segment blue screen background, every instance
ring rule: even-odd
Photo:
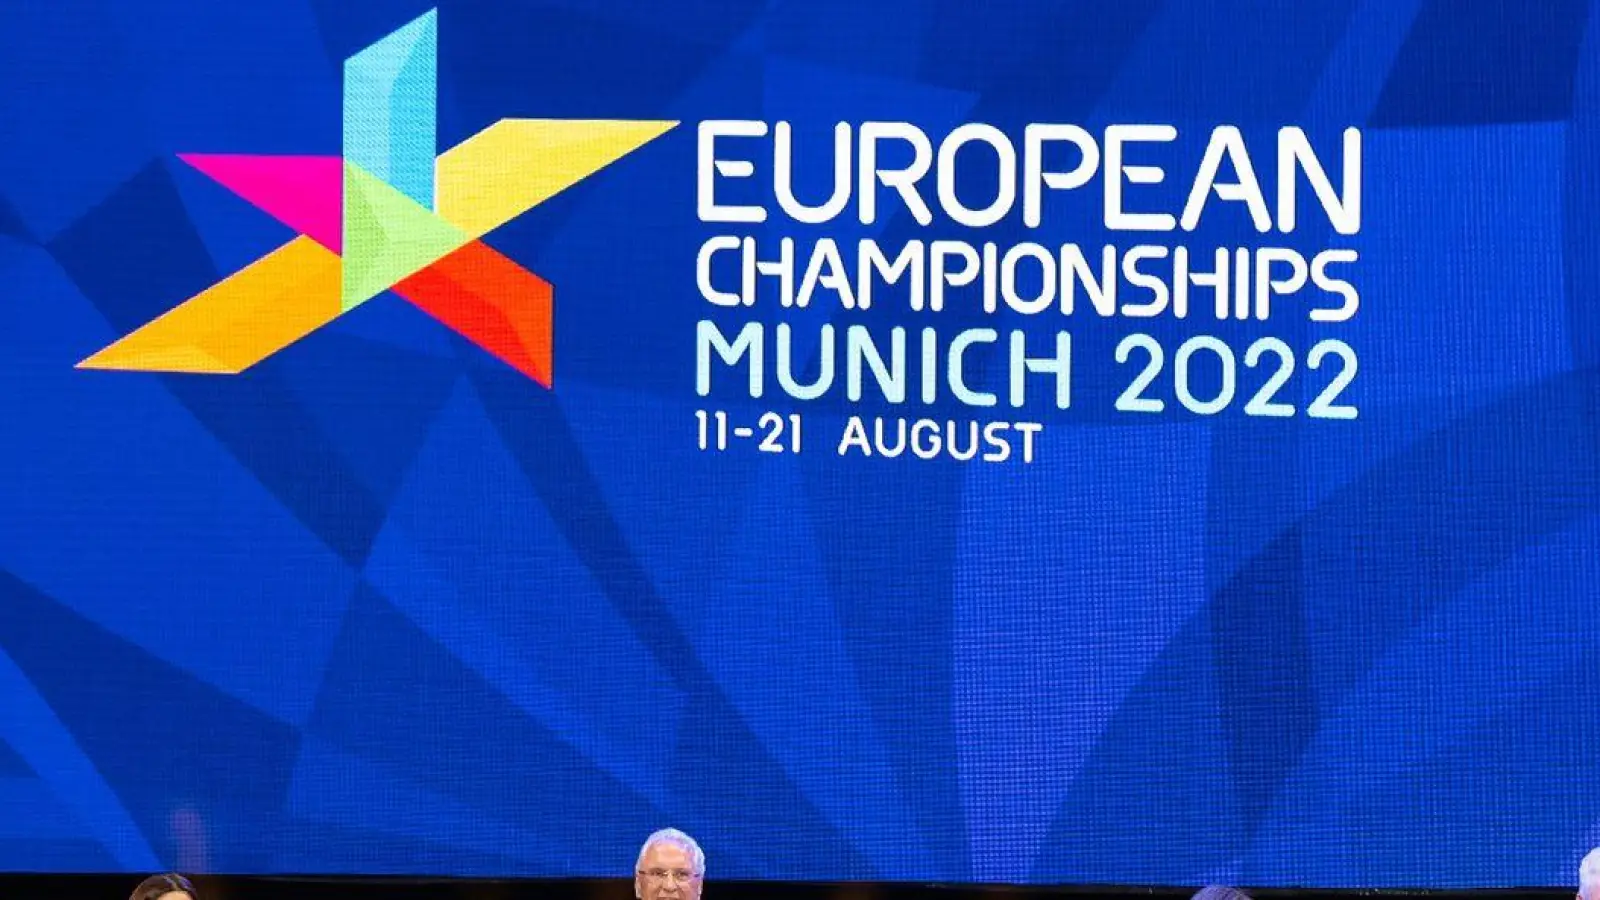
[[[650,830],[675,824],[701,839],[715,878],[1454,886],[1565,885],[1600,831],[1600,73],[1594,4],[1572,0],[1326,0],[1304,3],[988,0],[438,0],[56,0],[0,6],[0,866],[3,870],[621,875]],[[1171,123],[1192,159],[1214,124],[1238,124],[1259,149],[1285,124],[1304,126],[1331,160],[1343,127],[1363,129],[1363,229],[1338,239],[1306,195],[1292,247],[1355,247],[1361,312],[1325,333],[1299,315],[1217,326],[1229,338],[1276,334],[1299,350],[1333,332],[1360,352],[1356,421],[1104,414],[1132,371],[1108,362],[1114,342],[1134,327],[1179,340],[1202,324],[1013,316],[1032,335],[1073,327],[1083,363],[1070,412],[1051,412],[1031,465],[838,458],[822,438],[802,455],[697,449],[694,410],[804,412],[810,439],[847,415],[896,413],[880,403],[753,401],[730,379],[709,399],[694,395],[695,252],[719,228],[695,218],[695,122],[715,118],[794,122],[802,185],[827,189],[826,139],[835,121],[908,120],[936,137],[962,122]],[[340,61],[436,5],[441,150],[503,117],[673,118],[686,124],[495,232],[487,241],[556,285],[556,390],[548,393],[391,294],[374,300],[238,377],[78,371],[73,364],[281,243],[289,232],[175,158],[178,152],[339,153]],[[903,213],[830,232],[847,238],[1113,242],[1092,202],[1062,205],[1042,229],[917,226]],[[1197,247],[1259,240],[1240,211],[1221,208],[1184,240]],[[734,315],[815,327],[845,314],[821,303]],[[925,321],[887,301],[864,320],[882,328]],[[994,187],[976,153],[958,183],[979,198]],[[1188,186],[1178,166],[1147,196],[1177,203]],[[749,231],[765,241],[817,233],[777,220]],[[941,329],[985,324],[971,307],[942,313]],[[933,416],[972,414],[942,399]]]

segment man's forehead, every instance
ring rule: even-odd
[[[646,854],[646,859],[653,863],[664,865],[674,865],[678,864],[687,865],[690,861],[690,854],[683,848],[677,844],[666,842],[659,842],[652,845]]]

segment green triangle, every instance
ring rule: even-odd
[[[341,307],[347,311],[386,290],[398,282],[470,242],[470,236],[442,220],[399,191],[348,162],[344,167],[344,194]]]

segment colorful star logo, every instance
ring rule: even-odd
[[[677,126],[673,121],[502,119],[436,157],[437,15],[432,10],[349,58],[344,65],[343,157],[185,154],[179,158],[297,232],[298,237],[78,364],[79,368],[220,374],[240,372],[389,289],[548,389],[553,384],[552,285],[481,242],[480,237]]]

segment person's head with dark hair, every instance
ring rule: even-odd
[[[130,896],[130,900],[200,900],[198,893],[190,882],[181,875],[168,873],[148,877],[138,885]]]
[[[1204,888],[1194,894],[1191,900],[1253,900],[1250,896],[1242,890],[1228,886],[1212,885]]]

